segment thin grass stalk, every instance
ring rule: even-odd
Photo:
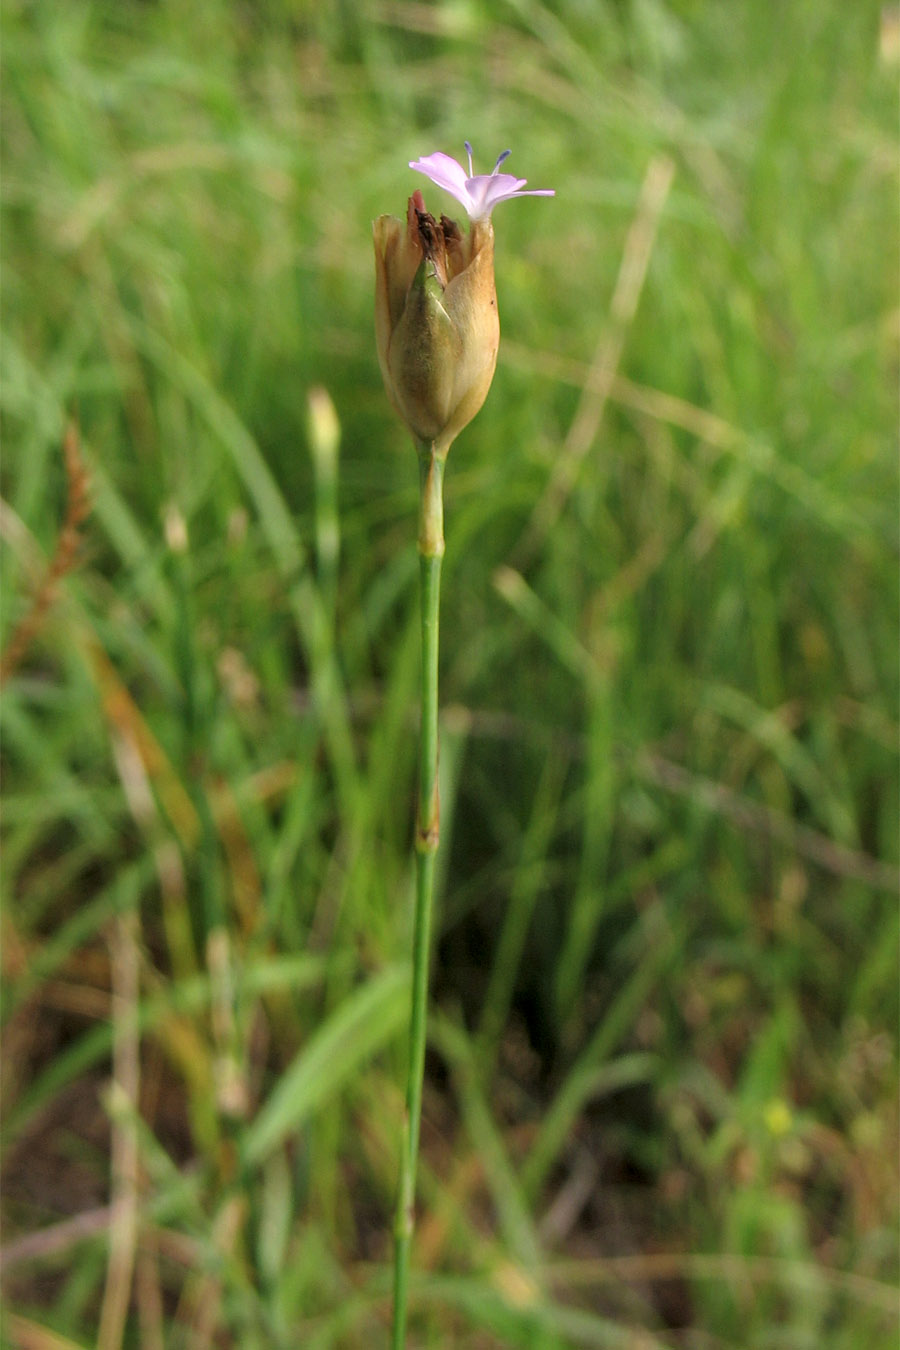
[[[439,842],[438,746],[438,666],[440,575],[444,550],[442,489],[446,451],[436,452],[432,444],[425,442],[418,444],[420,471],[420,501],[418,547],[420,558],[421,680],[421,717],[416,838],[416,893],[413,942],[413,965],[408,1073],[395,1229],[394,1296],[392,1350],[404,1350],[410,1261],[414,1222],[415,1191],[425,1056],[430,939],[436,854]]]

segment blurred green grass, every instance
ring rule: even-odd
[[[448,474],[442,670],[443,844],[412,1329],[420,1346],[887,1346],[896,1340],[897,1174],[897,61],[893,9],[800,0],[775,12],[750,3],[494,0],[489,4],[25,4],[3,6],[2,630],[8,654],[40,595],[48,606],[3,690],[4,1333],[12,1344],[318,1346],[350,1347],[384,1340],[405,1038],[417,664],[414,459],[382,391],[372,340],[370,220],[405,208],[412,157],[472,140],[481,168],[512,144],[511,169],[558,196],[497,209],[501,358],[487,406],[454,448]],[[93,511],[67,556],[64,430],[75,416]],[[308,401],[323,386],[341,422],[338,505]]]

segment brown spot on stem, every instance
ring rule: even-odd
[[[416,846],[419,852],[436,852],[439,846],[440,828],[440,807],[437,781],[435,783],[427,821],[418,820],[417,829]]]

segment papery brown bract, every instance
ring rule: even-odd
[[[374,222],[376,270],[376,337],[379,361],[389,398],[416,439],[444,452],[483,405],[493,376],[499,344],[499,322],[493,273],[493,231],[489,219],[475,220],[466,236],[445,216],[438,222],[425,211],[420,191],[409,200],[406,222],[384,215]]]

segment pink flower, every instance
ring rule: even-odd
[[[505,200],[528,195],[555,196],[554,190],[522,190],[527,181],[499,171],[500,166],[512,152],[508,149],[499,156],[491,175],[472,175],[472,146],[466,141],[469,171],[468,175],[461,164],[443,152],[436,152],[417,161],[411,161],[409,167],[425,175],[433,182],[448,192],[464,206],[470,219],[474,221],[489,218],[494,206]]]
[[[471,148],[467,142],[469,177],[459,163],[439,152],[409,164],[462,202],[472,222],[467,234],[445,215],[436,218],[428,212],[419,189],[408,199],[406,221],[385,215],[374,221],[376,277],[376,344],[388,397],[418,442],[442,454],[482,406],[493,378],[499,343],[499,321],[494,279],[494,239],[490,212],[499,201],[523,195],[555,195],[550,189],[523,193],[524,181],[498,171],[510,151],[500,155],[492,175],[472,176]]]

